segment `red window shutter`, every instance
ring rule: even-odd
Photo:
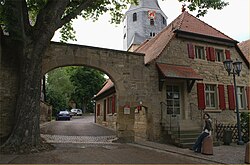
[[[100,104],[98,104],[97,107],[97,116],[100,116]]]
[[[247,107],[249,111],[250,109],[250,86],[247,86],[246,89],[246,93],[247,103]]]
[[[187,44],[188,50],[188,54],[189,58],[194,59],[194,46],[190,43]]]
[[[232,85],[228,85],[227,88],[228,92],[228,96],[229,108],[230,110],[234,110],[235,108],[235,99],[234,90],[234,86]]]
[[[210,56],[210,60],[213,61],[215,61],[215,49],[213,47],[209,47]]]
[[[197,83],[197,89],[198,103],[198,109],[203,110],[205,109],[205,97],[204,84],[202,83]]]
[[[207,61],[210,61],[211,60],[210,55],[210,47],[206,47],[206,53]]]
[[[224,85],[218,85],[219,97],[219,105],[220,109],[225,110],[226,108],[225,100]]]
[[[115,112],[115,95],[113,95],[112,100],[112,114],[116,113]]]
[[[225,50],[226,58],[227,59],[231,59],[230,52],[229,50]]]

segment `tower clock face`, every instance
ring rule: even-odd
[[[148,13],[148,18],[151,19],[155,19],[155,16],[156,12],[151,10],[149,10]]]

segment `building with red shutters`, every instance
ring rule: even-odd
[[[210,114],[213,120],[213,124],[219,123],[230,124],[235,124],[237,120],[236,115],[235,96],[239,101],[239,112],[249,112],[250,106],[250,75],[249,62],[239,47],[238,42],[230,37],[185,11],[159,33],[152,38],[143,42],[134,52],[145,54],[143,67],[147,68],[148,83],[147,90],[150,90],[151,109],[148,109],[147,103],[143,102],[138,103],[138,107],[130,107],[135,113],[134,128],[135,136],[155,141],[160,141],[178,144],[180,146],[184,146],[193,143],[195,139],[189,141],[181,142],[179,134],[184,133],[191,132],[195,134],[200,132],[202,124],[202,116],[205,112]],[[96,108],[97,122],[114,129],[116,128],[116,112],[111,109],[116,109],[115,104],[116,100],[115,87],[110,79],[96,97]],[[242,69],[240,76],[236,76],[237,87],[233,86],[233,76],[229,76],[222,63],[227,59],[242,61]],[[238,88],[237,89],[237,97],[234,93],[234,88]],[[178,135],[173,135],[174,130]]]

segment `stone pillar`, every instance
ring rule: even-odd
[[[119,106],[117,120],[117,130],[118,142],[124,143],[133,142],[134,142],[135,138],[134,127],[134,118],[135,120],[133,105],[132,107],[130,102],[121,103],[123,102],[122,100]]]

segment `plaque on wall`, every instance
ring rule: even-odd
[[[124,114],[128,114],[126,115],[130,114],[130,107],[129,106],[125,106],[124,109]]]

